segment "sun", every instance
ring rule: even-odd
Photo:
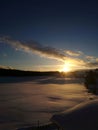
[[[63,66],[61,70],[59,71],[63,72],[67,72],[66,73],[71,71],[71,64],[68,62],[66,62]]]
[[[69,66],[65,66],[62,70],[64,72],[70,72],[71,70]]]

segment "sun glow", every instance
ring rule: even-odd
[[[61,70],[64,72],[70,72],[70,68],[67,66],[66,68],[66,66]]]
[[[59,71],[64,72],[70,72],[72,70],[71,65],[71,63],[67,62],[63,65],[63,66],[61,70]]]

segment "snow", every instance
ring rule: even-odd
[[[41,76],[43,77],[37,76],[39,77],[8,77],[0,78],[0,122],[1,122],[0,126],[0,130],[13,130],[16,128],[20,128],[24,126],[26,126],[37,125],[38,119],[40,124],[47,123],[49,122],[51,117],[55,114],[57,114],[75,106],[76,105],[81,103],[82,102],[87,101],[91,98],[97,98],[93,94],[87,93],[87,90],[84,85],[82,79],[72,79],[70,78],[68,79],[60,77],[55,77]]]
[[[65,130],[65,129],[68,130],[74,130],[72,129],[77,130],[98,130],[98,99],[90,101],[88,101],[81,103],[78,105],[77,105],[74,107],[60,114],[54,115],[51,119],[51,121],[55,123],[59,126]]]

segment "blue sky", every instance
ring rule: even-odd
[[[0,2],[0,60],[0,67],[8,67],[18,69],[33,70],[42,71],[59,70],[63,70],[63,68],[68,68],[68,65],[71,70],[76,69],[97,68],[98,64],[98,46],[97,48],[98,40],[98,4],[97,0],[40,0],[26,0],[22,1],[16,0],[4,0]]]

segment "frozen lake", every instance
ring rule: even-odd
[[[84,87],[83,80],[77,79],[67,79],[63,77],[62,78],[58,77],[48,77],[42,76],[44,77],[10,77],[0,78],[0,130],[13,130],[20,127],[25,126],[33,125],[37,125],[37,121],[39,120],[40,124],[47,123],[52,116],[53,114],[61,112],[66,110],[84,101],[89,99],[89,97],[94,96],[90,94],[88,94],[86,88]]]

